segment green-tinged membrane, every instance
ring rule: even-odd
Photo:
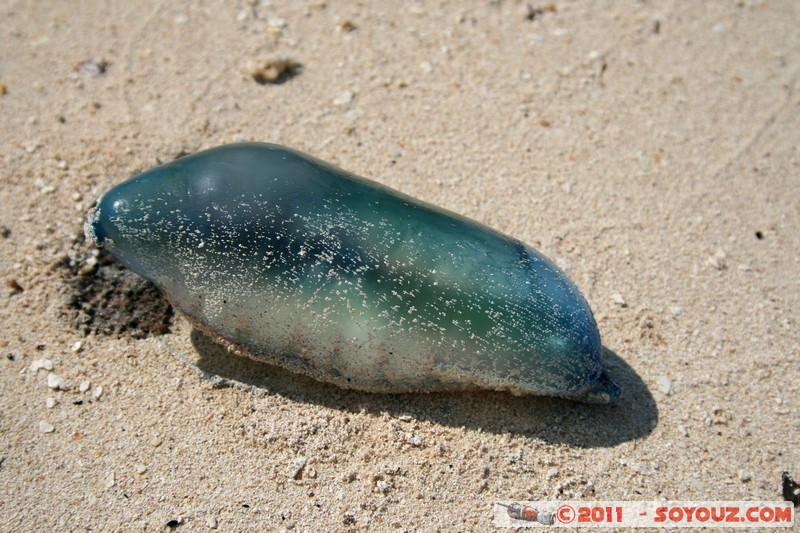
[[[86,223],[87,237],[110,250],[124,265],[153,282],[200,328],[235,345],[240,352],[338,385],[367,391],[398,392],[483,389],[508,390],[515,394],[557,395],[595,403],[607,403],[620,393],[602,366],[600,335],[588,304],[566,275],[538,251],[478,223],[417,200],[293,150],[274,145],[249,143],[218,147],[154,168],[110,190],[102,197]]]

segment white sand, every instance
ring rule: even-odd
[[[24,290],[3,286],[0,314],[0,530],[156,530],[177,519],[186,530],[321,530],[487,530],[494,501],[512,499],[780,499],[780,472],[800,476],[800,333],[800,159],[799,2],[560,2],[531,21],[525,17],[524,1],[491,2],[291,2],[200,2],[3,2],[0,8],[0,158],[0,224],[11,232],[0,240],[0,273]],[[341,390],[222,353],[207,343],[180,317],[162,340],[84,336],[65,318],[64,271],[53,267],[73,246],[86,212],[99,194],[137,172],[180,154],[240,139],[282,143],[498,228],[539,248],[567,268],[595,310],[612,372],[625,389],[611,408],[501,394],[382,396]],[[258,85],[246,71],[251,60],[284,55],[303,63],[303,71],[282,85]],[[168,343],[208,373],[252,386],[217,388],[170,353]],[[29,370],[34,359],[48,359],[69,390],[48,389],[48,370]],[[110,63],[98,76],[75,66],[88,59]]]

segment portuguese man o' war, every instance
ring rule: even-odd
[[[554,395],[592,403],[607,403],[619,395],[619,388],[603,368],[599,331],[587,302],[566,275],[538,251],[479,223],[428,204],[294,150],[271,144],[241,143],[206,150],[144,172],[103,194],[84,227],[88,238],[114,255],[123,264],[156,285],[196,326],[249,356],[347,388],[376,392],[401,393],[484,389],[509,391],[514,394]]]

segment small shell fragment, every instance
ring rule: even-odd
[[[302,64],[289,57],[278,57],[269,59],[254,65],[251,69],[251,75],[254,81],[260,84],[278,84],[287,80],[299,72],[302,68]]]
[[[48,370],[49,371],[53,369],[53,364],[51,360],[47,359],[34,359],[31,363],[30,367],[30,371],[35,373],[40,369]]]
[[[52,372],[47,375],[47,387],[54,390],[65,389],[65,380],[60,376]]]

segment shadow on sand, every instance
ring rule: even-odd
[[[194,328],[190,340],[200,356],[197,366],[219,386],[230,386],[237,382],[269,394],[277,394],[297,402],[306,402],[348,412],[388,413],[394,416],[409,414],[420,420],[427,420],[453,427],[465,427],[498,434],[506,432],[529,437],[552,443],[561,443],[578,447],[608,447],[647,436],[656,427],[658,416],[656,403],[641,378],[611,350],[603,347],[603,356],[610,374],[623,388],[620,396],[612,405],[589,405],[561,399],[529,396],[522,397],[496,392],[414,394],[378,394],[347,390],[310,379],[268,364],[233,355],[202,332]]]

